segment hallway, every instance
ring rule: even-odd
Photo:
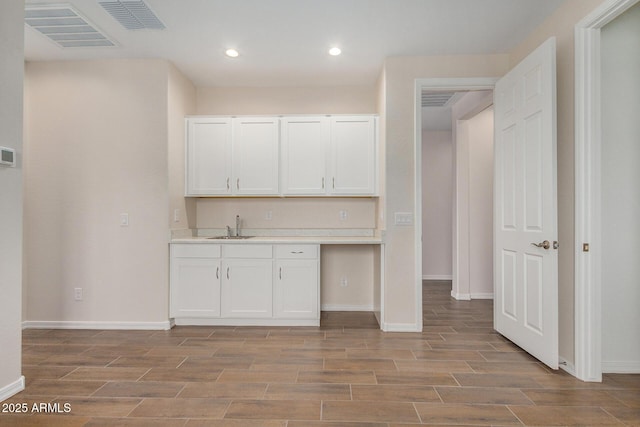
[[[607,375],[602,384],[581,382],[561,371],[553,372],[492,331],[492,300],[456,301],[450,297],[450,282],[424,282],[424,333],[382,333],[370,312],[324,312],[321,328],[177,327],[168,331],[27,330],[23,331],[23,372],[27,379],[27,390],[2,403],[2,409],[27,404],[27,414],[0,413],[1,426],[176,426],[249,427],[253,426],[306,427],[393,427],[419,425],[640,425],[640,375]],[[68,403],[69,413],[44,414],[32,411],[34,403],[58,403],[62,413]]]

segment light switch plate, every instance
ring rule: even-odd
[[[409,212],[395,212],[394,217],[394,224],[400,226],[408,226],[413,225],[413,214]]]

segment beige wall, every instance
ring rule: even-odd
[[[196,110],[196,87],[173,65],[169,63],[167,102],[168,100],[168,157],[169,221],[171,230],[195,228],[196,215],[195,210],[195,198],[184,198],[185,186],[185,116],[194,114]]]
[[[376,113],[376,90],[374,86],[337,86],[321,87],[203,87],[197,89],[197,114],[204,115],[264,115],[297,114],[370,114]]]
[[[376,198],[236,198],[203,198],[198,200],[197,209],[197,229],[235,227],[235,215],[240,215],[242,222],[242,228],[253,229],[376,229],[375,215],[376,203]],[[342,210],[347,211],[347,218],[343,220],[339,217]],[[266,219],[267,212],[271,212],[271,220]]]
[[[415,162],[415,130],[414,126],[415,108],[415,78],[498,77],[504,75],[508,69],[508,55],[491,55],[471,56],[461,55],[459,56],[399,57],[387,58],[384,67],[385,115],[381,120],[385,129],[386,153],[386,198],[385,202],[386,220],[386,241],[385,292],[383,296],[385,303],[385,317],[383,321],[393,329],[418,328],[421,323],[421,313],[417,313],[416,292],[416,274],[416,251],[415,232],[412,226],[394,226],[393,221],[394,212],[415,212],[414,188]]]
[[[374,311],[374,265],[375,245],[323,245],[321,252],[321,307],[323,311]]]
[[[25,121],[28,129],[25,147],[25,256],[28,261],[26,321],[127,322],[166,322],[168,318],[168,149],[168,115],[167,96],[169,64],[162,60],[105,60],[98,61],[32,62],[26,64],[27,83]],[[83,288],[84,301],[74,301],[74,288]],[[128,213],[130,226],[120,227],[120,213]]]
[[[452,216],[453,144],[451,131],[422,131],[422,138],[422,275],[423,279],[442,280],[451,279],[452,271]]]
[[[0,205],[0,359],[0,401],[20,391],[24,385],[21,373],[22,262],[23,193],[23,106],[24,48],[24,2],[20,1],[0,2],[0,107],[0,145],[16,150],[17,164],[15,168],[0,166],[0,194],[2,198]]]
[[[555,36],[557,41],[557,143],[558,155],[557,160],[558,198],[559,270],[559,329],[560,356],[570,363],[574,362],[574,250],[575,246],[574,225],[574,75],[574,25],[587,15],[603,2],[602,0],[567,0],[548,18],[518,46],[509,53],[510,67],[515,65],[549,37]]]

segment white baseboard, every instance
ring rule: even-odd
[[[422,280],[452,280],[452,275],[423,275],[422,278]]]
[[[383,323],[381,326],[382,331],[387,332],[422,332],[422,327],[417,325],[413,323],[410,324],[406,323]]]
[[[491,300],[494,299],[494,294],[492,293],[473,293],[469,295],[472,300],[475,299],[487,299]]]
[[[117,330],[170,330],[172,325],[169,320],[161,322],[139,322],[95,321],[25,321],[21,324],[23,329],[74,329]]]
[[[177,326],[185,325],[186,326],[289,326],[293,327],[298,326],[309,326],[316,327],[320,326],[320,319],[280,319],[272,318],[268,319],[252,318],[175,318],[174,321]]]
[[[25,389],[25,377],[21,376],[20,378],[13,382],[5,386],[0,388],[0,402],[1,402],[11,397]]]
[[[352,305],[330,304],[325,304],[321,306],[321,311],[362,311],[367,312],[369,311],[374,312],[374,305]]]
[[[602,361],[602,373],[609,373],[632,374],[640,374],[640,361]]]
[[[462,300],[485,299],[490,299],[488,300],[494,299],[494,294],[492,293],[470,293],[472,294],[464,293],[466,294],[459,293],[455,293],[452,289],[451,295],[454,299],[458,300]]]
[[[456,293],[452,290],[451,293],[451,295],[454,299],[459,300],[471,300],[471,296],[470,294],[466,294]]]

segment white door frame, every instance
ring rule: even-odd
[[[414,207],[415,279],[416,323],[416,330],[422,330],[422,203],[422,169],[421,165],[422,153],[422,117],[421,96],[422,90],[449,91],[493,90],[495,85],[499,78],[490,78],[483,77],[479,78],[424,78],[415,80],[415,105],[414,110],[415,114],[414,127],[415,136],[414,153],[415,162],[414,167]],[[455,257],[458,252],[457,237],[457,221],[458,213],[454,211],[453,232],[453,251],[454,256],[452,273],[454,282],[457,280],[457,268],[458,264]]]
[[[578,378],[585,381],[602,381],[602,365],[601,260],[601,172],[600,168],[601,148],[601,83],[600,30],[640,0],[607,0],[575,26],[575,243],[575,373]]]

